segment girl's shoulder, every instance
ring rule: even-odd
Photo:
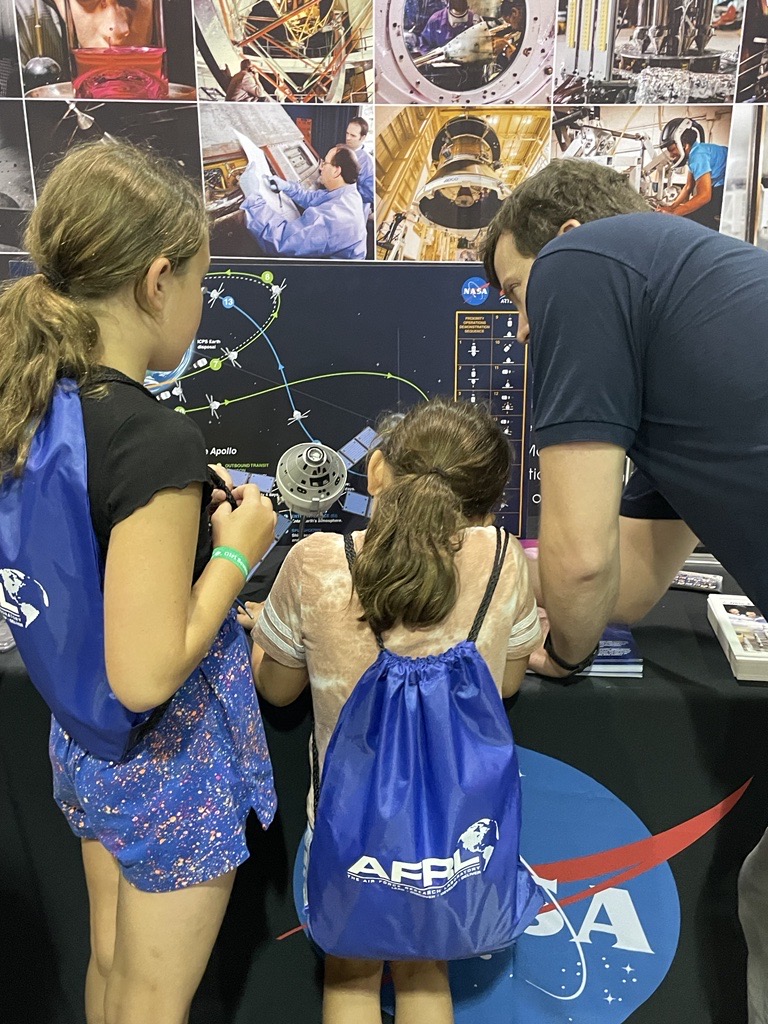
[[[191,417],[161,404],[156,397],[134,382],[109,381],[106,394],[95,396],[84,394],[81,401],[86,428],[91,425],[103,431],[117,431],[127,427],[138,431],[156,428],[174,436],[204,438],[200,427]]]
[[[462,547],[469,547],[476,551],[489,550],[495,552],[497,541],[497,528],[493,525],[487,526],[470,526],[464,529]],[[522,550],[519,540],[513,534],[508,534],[507,558],[510,553],[516,553]]]
[[[304,538],[290,548],[281,566],[276,583],[277,593],[292,595],[289,600],[300,601],[304,615],[321,605],[325,608],[342,594],[345,603],[349,601],[349,591],[351,579],[344,549],[344,537],[339,534],[319,531]]]
[[[346,558],[344,550],[344,539],[341,534],[326,532],[321,530],[308,535],[293,545],[290,549],[284,563],[290,565],[294,572],[309,571],[320,571],[336,567],[337,563],[346,565]]]
[[[480,569],[490,571],[493,564],[497,545],[497,531],[495,526],[475,526],[466,528],[463,535],[462,547],[458,556],[460,565],[466,566],[470,572],[475,573]],[[512,585],[524,574],[525,556],[519,540],[513,535],[509,533],[505,559],[500,578],[500,584]]]

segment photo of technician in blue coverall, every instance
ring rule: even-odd
[[[703,141],[704,132],[699,122],[686,118],[676,118],[666,124],[660,139],[661,148],[666,149],[675,167],[687,166],[688,173],[686,183],[673,203],[658,208],[660,212],[684,217],[719,231],[723,200],[728,151],[727,147]]]
[[[269,206],[261,194],[248,196],[242,205],[247,230],[256,239],[264,255],[309,258],[364,259],[366,254],[366,220],[362,199],[357,187],[359,165],[353,151],[347,145],[338,145],[329,150],[324,160],[320,161],[320,189],[308,190],[295,183],[276,177],[270,178],[270,186],[287,196],[303,209],[301,216],[291,220]]]

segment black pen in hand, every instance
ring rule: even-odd
[[[209,478],[214,488],[222,490],[225,493],[226,499],[234,511],[238,508],[238,504],[232,492],[224,480],[216,471],[209,467]]]
[[[239,598],[235,598],[234,603],[246,616],[255,622],[254,617],[248,609],[245,603],[240,600]]]

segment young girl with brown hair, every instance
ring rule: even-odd
[[[11,283],[0,296],[0,516],[36,470],[30,455],[66,380],[78,385],[87,463],[87,495],[93,532],[102,561],[105,664],[111,693],[129,714],[155,710],[123,758],[98,757],[53,719],[50,744],[55,797],[81,843],[90,903],[91,955],[86,984],[87,1024],[184,1024],[219,928],[238,864],[247,858],[243,824],[252,806],[266,828],[276,810],[271,770],[244,640],[230,610],[245,573],[271,542],[275,519],[271,503],[252,485],[235,490],[236,509],[214,491],[215,512],[209,519],[211,496],[202,434],[194,422],[161,406],[142,385],[148,369],[173,370],[193,340],[201,316],[203,279],[209,264],[207,220],[200,192],[173,166],[127,144],[101,143],[71,151],[51,173],[30,221],[25,242],[39,272]],[[65,652],[70,637],[54,636],[56,648]],[[82,678],[77,683],[86,691],[101,680]],[[42,485],[35,501],[46,503],[46,487]],[[66,518],[66,506],[52,512]]]
[[[385,637],[386,650],[415,659],[439,653],[463,641],[470,633],[494,563],[497,541],[491,513],[501,497],[508,478],[510,459],[507,439],[486,409],[466,403],[436,400],[412,409],[384,434],[368,463],[368,490],[375,498],[369,529],[352,535],[355,551],[351,573],[341,535],[317,533],[297,544],[289,553],[252,633],[258,690],[270,702],[283,706],[294,700],[309,681],[312,690],[316,740],[320,767],[340,714],[356,683],[379,656],[376,635]],[[519,688],[530,655],[541,642],[537,611],[521,547],[512,539],[476,643],[502,696],[510,696]],[[325,965],[324,1024],[379,1024],[382,962],[328,957]],[[445,962],[413,960],[392,963],[398,1024],[448,1024],[454,1019]],[[314,821],[314,794],[310,792],[307,809],[311,828]]]

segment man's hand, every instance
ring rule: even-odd
[[[278,194],[283,191],[288,182],[285,180],[274,175],[265,175],[264,178],[266,184],[273,193]]]
[[[530,670],[541,676],[558,679],[565,678],[570,674],[554,662],[545,651],[543,645],[531,654],[528,665]],[[542,633],[545,639],[549,631],[549,621],[544,608],[539,607],[538,612]]]

